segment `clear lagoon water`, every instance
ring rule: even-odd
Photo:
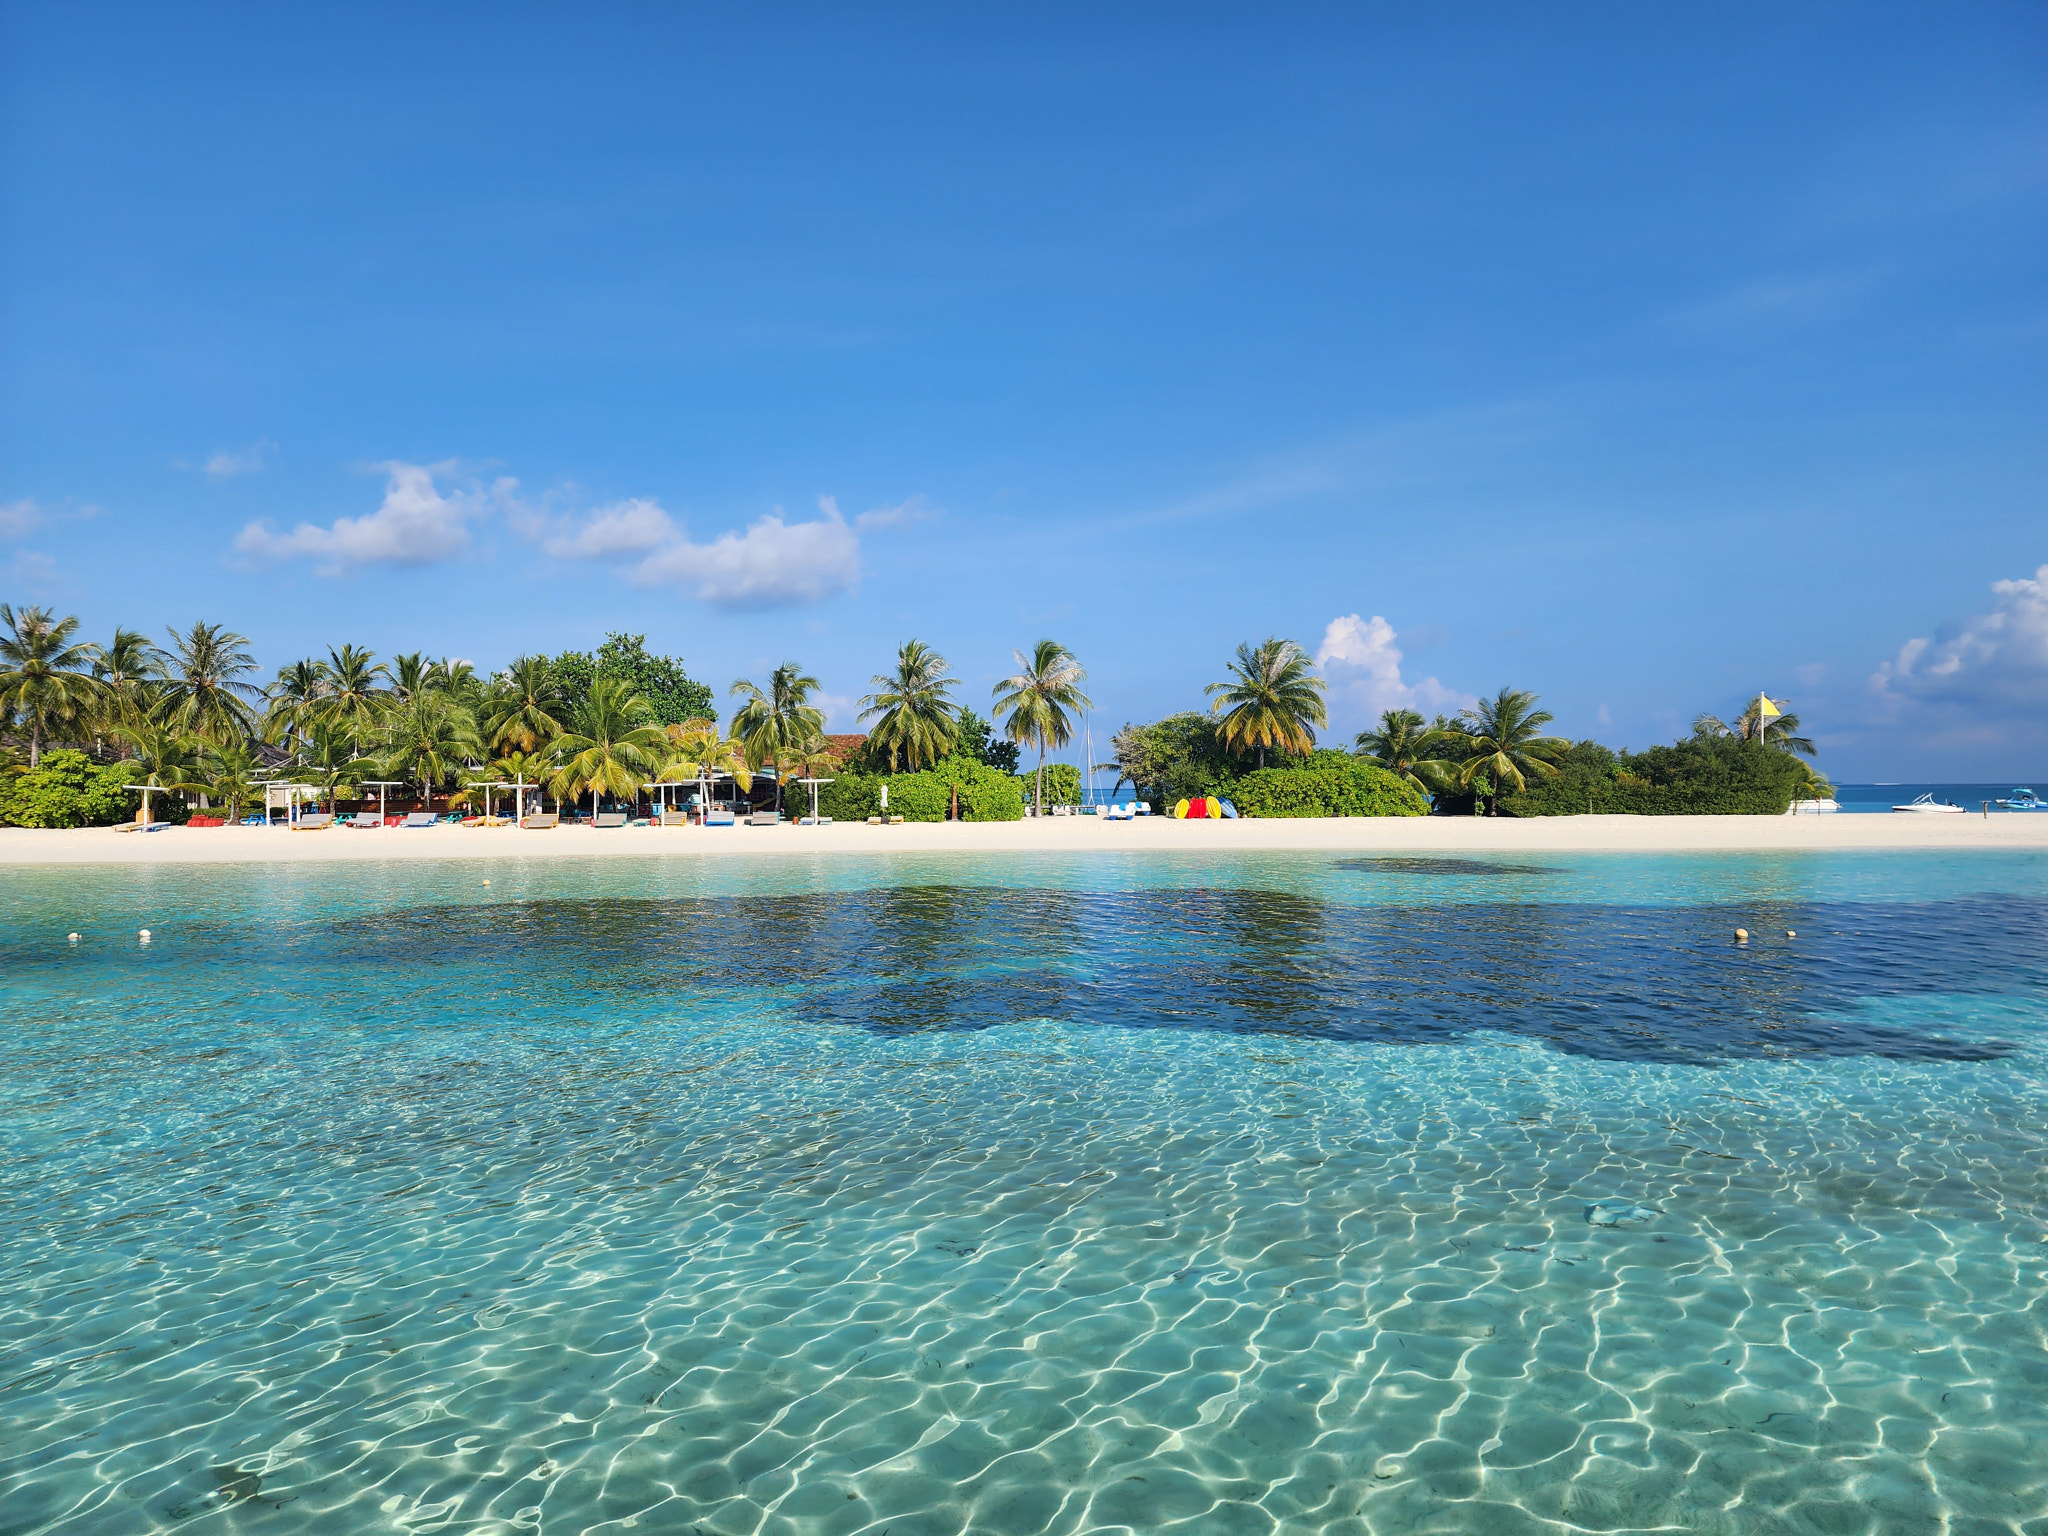
[[[0,888],[0,1532],[620,1532],[2041,1532],[2048,1520],[2048,856],[1936,853],[1784,856],[887,858],[8,871]]]

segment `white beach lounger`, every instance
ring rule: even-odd
[[[422,811],[407,814],[402,824],[403,828],[430,828],[436,824],[436,816],[430,812]]]
[[[613,828],[626,826],[629,819],[626,813],[619,812],[599,813],[595,818],[594,825],[598,828]]]
[[[379,813],[365,811],[356,813],[342,820],[341,825],[358,829],[379,828],[384,824]]]
[[[522,829],[533,830],[553,829],[559,825],[559,813],[532,813],[522,818],[519,824]]]
[[[329,813],[308,813],[300,816],[292,825],[293,830],[325,830],[333,824],[335,818]]]

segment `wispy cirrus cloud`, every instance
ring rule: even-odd
[[[240,531],[233,547],[242,554],[265,560],[314,559],[317,575],[336,576],[368,567],[419,567],[466,556],[474,549],[469,526],[492,510],[515,502],[518,482],[505,476],[486,486],[474,482],[444,490],[436,481],[460,474],[460,462],[452,460],[426,466],[391,460],[372,467],[388,477],[381,505],[362,517],[341,517],[324,526],[301,521],[288,532],[280,532],[266,519],[253,520]]]
[[[203,465],[203,472],[215,481],[261,472],[267,465],[267,454],[277,446],[266,439],[241,450],[219,450],[212,454]]]
[[[39,530],[46,520],[46,514],[33,498],[23,498],[12,503],[0,504],[0,540],[12,541],[22,539]]]

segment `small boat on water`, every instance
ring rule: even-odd
[[[1895,812],[1926,814],[1959,815],[1966,814],[1963,807],[1935,800],[1931,792],[1921,794],[1910,803],[1894,805],[1891,809]]]
[[[2021,787],[2013,790],[2009,797],[1997,799],[1995,803],[2003,809],[2011,811],[2035,811],[2048,810],[2048,802],[2043,802],[2030,787]]]

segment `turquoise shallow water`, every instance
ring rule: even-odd
[[[1447,1531],[1972,1532],[2048,1530],[2047,860],[2030,854],[1787,857],[915,859],[10,872],[0,890],[0,1002],[9,1024],[0,1107],[0,1532],[629,1532]]]

